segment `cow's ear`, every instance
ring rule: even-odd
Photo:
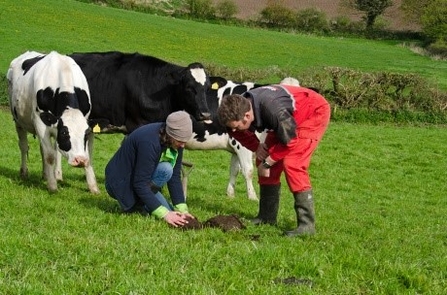
[[[80,88],[76,87],[74,88],[78,101],[80,110],[84,116],[91,110],[91,107],[88,95],[86,91]]]
[[[55,113],[56,111],[56,102],[55,97],[56,93],[53,91],[51,87],[46,87],[45,89],[41,89],[37,91],[36,96],[37,105],[39,109],[45,112],[51,112]]]
[[[225,86],[228,82],[225,78],[216,76],[212,76],[208,78],[210,78],[210,82],[212,89],[217,90],[217,89],[222,87]]]
[[[23,75],[27,75],[26,74],[32,67],[35,64],[43,58],[46,56],[44,54],[43,56],[39,56],[29,59],[25,60],[22,64],[22,68],[24,72]]]
[[[104,129],[110,129],[111,124],[109,120],[105,119],[88,119],[88,124],[93,131],[95,133],[99,133],[103,132]]]
[[[57,118],[52,114],[48,112],[43,112],[39,114],[42,121],[45,125],[50,126],[56,124],[57,120]]]

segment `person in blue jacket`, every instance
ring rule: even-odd
[[[124,212],[130,213],[137,212],[142,208],[153,216],[164,220],[172,226],[177,227],[185,225],[188,218],[194,218],[188,211],[181,180],[181,167],[183,152],[185,144],[192,136],[192,122],[188,113],[181,111],[170,113],[165,122],[147,124],[138,128],[127,136],[118,150],[108,163],[105,169],[105,186],[109,195],[118,201]],[[172,204],[161,194],[160,190],[166,183]]]

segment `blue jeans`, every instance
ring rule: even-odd
[[[157,166],[152,176],[152,183],[157,186],[161,188],[163,186],[171,179],[173,172],[173,168],[171,164],[167,162],[160,162]],[[162,192],[158,192],[154,194],[155,196],[161,204],[163,206],[172,211],[174,210],[173,206],[171,205],[161,193]]]

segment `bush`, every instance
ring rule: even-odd
[[[238,9],[234,1],[230,0],[221,0],[216,6],[217,15],[221,18],[225,20],[228,20],[234,18],[234,16],[238,13]]]
[[[368,73],[361,72],[350,69],[335,67],[324,67],[323,72],[327,76],[320,74],[319,79],[326,79],[314,84],[324,85],[325,88],[321,88],[324,95],[335,105],[339,108],[344,110],[357,109],[366,109],[373,112],[404,112],[437,113],[444,112],[447,108],[447,94],[435,91],[433,86],[424,79],[417,75],[413,74],[402,74],[386,72]]]
[[[331,32],[337,34],[337,35],[346,36],[351,35],[355,36],[364,35],[365,29],[365,25],[363,21],[353,21],[347,17],[345,16],[338,16],[338,17],[331,19],[329,23],[329,27]]]
[[[358,122],[384,120],[403,122],[447,123],[447,93],[439,90],[422,77],[414,74],[405,74],[386,72],[367,73],[345,68],[333,67],[325,67],[323,68],[312,68],[304,73],[296,74],[303,86],[317,88],[331,103],[334,110],[339,113],[336,117],[340,120],[345,119],[350,121],[359,120]]]
[[[329,25],[327,19],[326,14],[320,10],[315,8],[309,8],[302,10],[298,11],[296,15],[295,25],[297,30],[310,33],[327,32],[329,31]]]
[[[295,16],[293,11],[282,4],[282,1],[269,0],[266,7],[260,12],[261,16],[259,20],[259,25],[264,26],[271,28],[290,28],[294,27],[295,21]]]
[[[331,30],[341,32],[339,33],[346,32],[350,32],[351,30],[351,23],[352,23],[349,17],[345,16],[338,16],[330,20],[330,26]]]
[[[187,5],[189,13],[190,16],[195,18],[204,19],[215,19],[216,12],[212,2],[212,0],[187,0]]]
[[[385,72],[368,73],[345,68],[335,67],[312,68],[304,72],[288,72],[276,67],[254,70],[243,68],[234,69],[212,64],[206,66],[210,75],[215,76],[221,76],[237,82],[250,81],[261,83],[267,83],[278,82],[285,77],[290,76],[298,78],[302,86],[315,89],[327,98],[333,109],[333,119],[360,123],[365,122],[374,123],[378,122],[423,123],[447,124],[447,93],[438,90],[425,79],[415,74],[405,74]]]
[[[429,44],[426,48],[426,50],[431,54],[429,55],[435,56],[439,59],[447,59],[447,41],[442,40],[438,40],[433,43]]]

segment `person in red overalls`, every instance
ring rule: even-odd
[[[221,124],[228,128],[229,135],[239,141],[245,147],[256,153],[256,164],[258,168],[260,191],[259,211],[257,217],[251,221],[255,224],[276,224],[279,205],[280,181],[281,172],[285,172],[287,184],[295,199],[294,207],[297,217],[297,228],[284,233],[288,236],[301,236],[315,233],[315,214],[312,188],[308,171],[312,155],[322,138],[330,121],[330,105],[322,95],[308,88],[300,87],[298,81],[292,78],[286,78],[278,85],[272,85],[255,88],[240,95],[235,94],[224,97],[221,102],[218,109],[218,118]],[[256,135],[255,131],[260,132],[267,131],[265,142],[261,143]]]

